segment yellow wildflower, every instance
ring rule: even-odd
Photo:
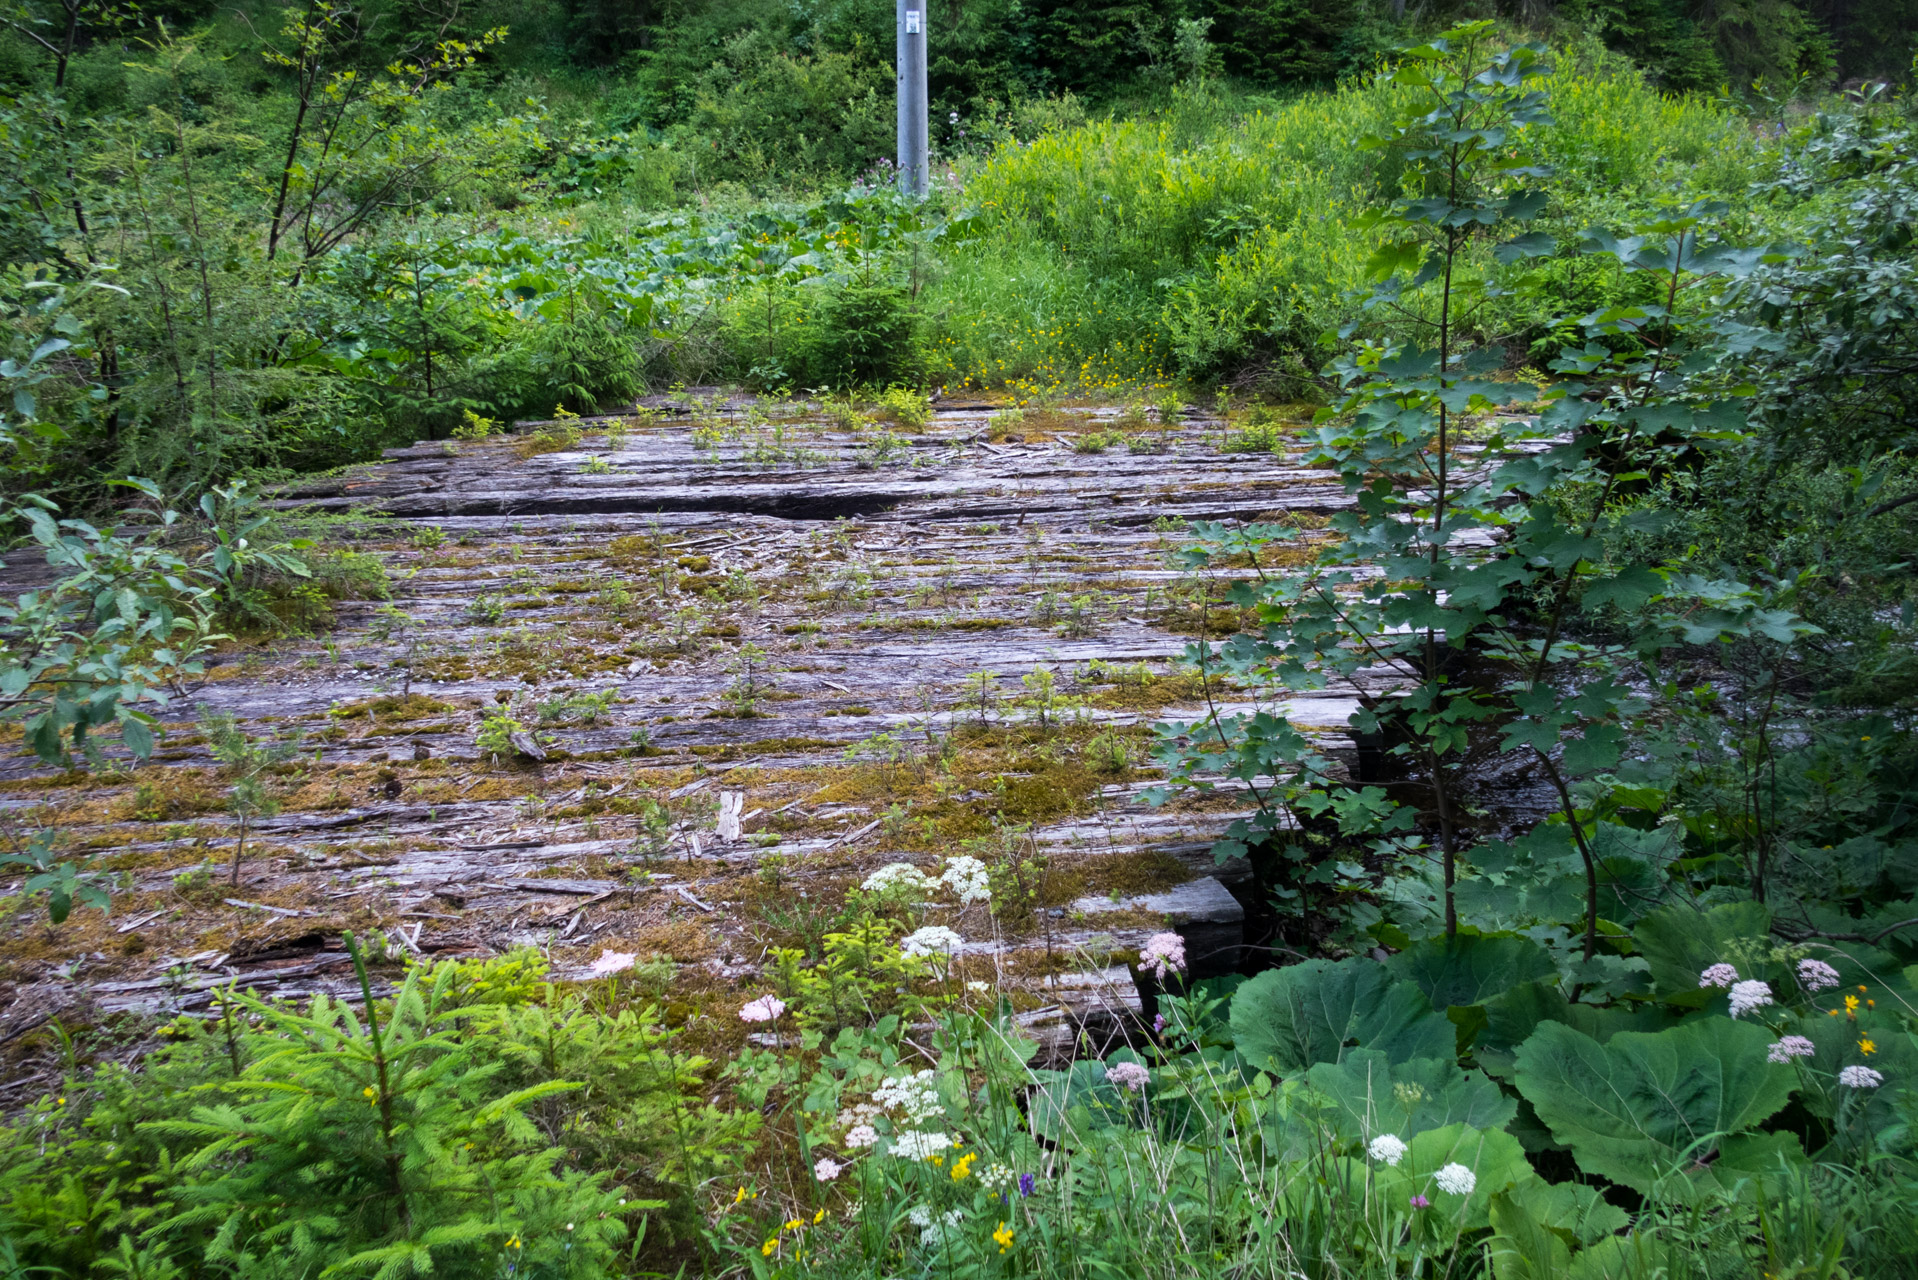
[[[972,1164],[977,1160],[977,1152],[971,1152],[956,1160],[950,1172],[951,1178],[956,1181],[963,1180],[970,1175]]]
[[[1002,1221],[993,1234],[992,1239],[1000,1245],[999,1253],[1005,1254],[1013,1240],[1013,1234],[1007,1222]]]
[[[797,1229],[804,1225],[800,1219],[795,1218],[786,1222],[783,1228],[785,1230],[792,1230]]]
[[[1859,1045],[1860,1052],[1867,1055],[1875,1053],[1876,1047],[1874,1041],[1868,1037],[1860,1040]]]
[[[826,1209],[822,1208],[817,1211],[813,1220],[812,1220],[815,1225],[822,1222],[827,1213]]]
[[[762,1256],[769,1256],[774,1252],[777,1247],[778,1243],[777,1237],[767,1239],[762,1246]]]

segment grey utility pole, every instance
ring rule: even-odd
[[[929,192],[929,152],[926,11],[927,0],[896,0],[897,32],[897,165],[901,192],[923,199]]]

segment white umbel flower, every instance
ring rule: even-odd
[[[920,958],[937,954],[949,956],[959,954],[965,945],[960,935],[949,927],[935,925],[923,927],[904,937],[900,944],[902,953],[908,957]]]
[[[1730,1016],[1735,1019],[1748,1012],[1773,1003],[1773,995],[1767,983],[1756,979],[1735,983],[1730,989]]]
[[[952,1144],[950,1137],[943,1133],[912,1130],[894,1136],[891,1140],[889,1151],[894,1156],[908,1160],[925,1160],[950,1148]]]
[[[1476,1177],[1471,1169],[1459,1163],[1448,1163],[1434,1174],[1434,1181],[1439,1190],[1454,1195],[1470,1195],[1476,1187]]]
[[[1373,1139],[1367,1148],[1368,1154],[1371,1158],[1388,1166],[1397,1166],[1408,1150],[1407,1144],[1394,1134],[1381,1134]]]
[[[925,894],[931,893],[938,883],[910,863],[897,862],[883,866],[866,878],[861,887],[865,892],[882,893],[897,891],[910,891]]]
[[[962,906],[990,900],[990,885],[987,867],[981,860],[968,856],[959,856],[948,860],[939,882],[950,888]]]

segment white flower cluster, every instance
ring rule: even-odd
[[[907,957],[916,958],[939,954],[949,956],[959,954],[963,949],[963,940],[958,933],[946,926],[933,925],[923,927],[904,937],[900,944],[902,953]]]
[[[1773,1003],[1773,996],[1767,983],[1757,980],[1736,982],[1730,989],[1730,1016],[1735,1019],[1748,1012]]]
[[[950,888],[962,906],[990,900],[989,875],[985,864],[979,859],[967,856],[949,858],[939,882]]]
[[[893,1136],[890,1142],[889,1153],[900,1158],[913,1161],[926,1160],[950,1148],[953,1142],[945,1133],[913,1130]]]
[[[1476,1177],[1472,1170],[1460,1163],[1448,1163],[1434,1174],[1434,1180],[1439,1190],[1450,1194],[1461,1195],[1470,1195],[1476,1186]]]
[[[1883,1084],[1883,1076],[1876,1070],[1860,1065],[1844,1067],[1838,1074],[1838,1082],[1845,1087],[1856,1089],[1876,1088]]]
[[[1388,1166],[1396,1166],[1407,1152],[1408,1146],[1401,1138],[1391,1134],[1382,1134],[1373,1139],[1367,1148],[1369,1157]]]
[[[913,1075],[898,1077],[885,1081],[873,1094],[873,1101],[880,1109],[901,1111],[908,1125],[916,1126],[933,1117],[944,1114],[944,1109],[939,1100],[933,1070],[925,1069]]]
[[[1134,1062],[1122,1062],[1107,1068],[1105,1073],[1107,1080],[1116,1086],[1132,1092],[1141,1092],[1150,1081],[1150,1072],[1144,1065]]]
[[[1003,1193],[1009,1190],[1015,1181],[1014,1171],[1000,1163],[995,1162],[987,1166],[979,1175],[982,1186],[989,1192]]]
[[[942,1232],[955,1228],[964,1218],[964,1212],[959,1209],[952,1209],[935,1218],[930,1207],[921,1205],[913,1208],[907,1213],[908,1222],[921,1230],[920,1241],[922,1245],[931,1245],[938,1240]]]
[[[875,1146],[879,1138],[877,1131],[870,1123],[860,1123],[851,1127],[845,1134],[844,1143],[850,1149],[861,1149]]]
[[[1806,1037],[1795,1035],[1786,1035],[1769,1047],[1767,1058],[1769,1062],[1785,1064],[1796,1058],[1814,1056],[1816,1049],[1814,1043]]]
[[[882,867],[868,876],[861,886],[864,891],[875,893],[887,893],[897,891],[910,891],[929,895],[939,883],[930,878],[911,863],[895,862]]]

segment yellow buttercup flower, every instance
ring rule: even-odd
[[[992,1239],[1000,1245],[999,1253],[1004,1254],[1008,1249],[1013,1240],[1013,1234],[1007,1222],[1002,1221],[993,1234]]]
[[[762,1246],[762,1256],[770,1256],[775,1250],[778,1244],[777,1237],[767,1239]]]
[[[977,1160],[977,1152],[972,1152],[961,1157],[955,1161],[950,1173],[951,1178],[956,1181],[962,1180],[970,1176],[972,1164]]]

